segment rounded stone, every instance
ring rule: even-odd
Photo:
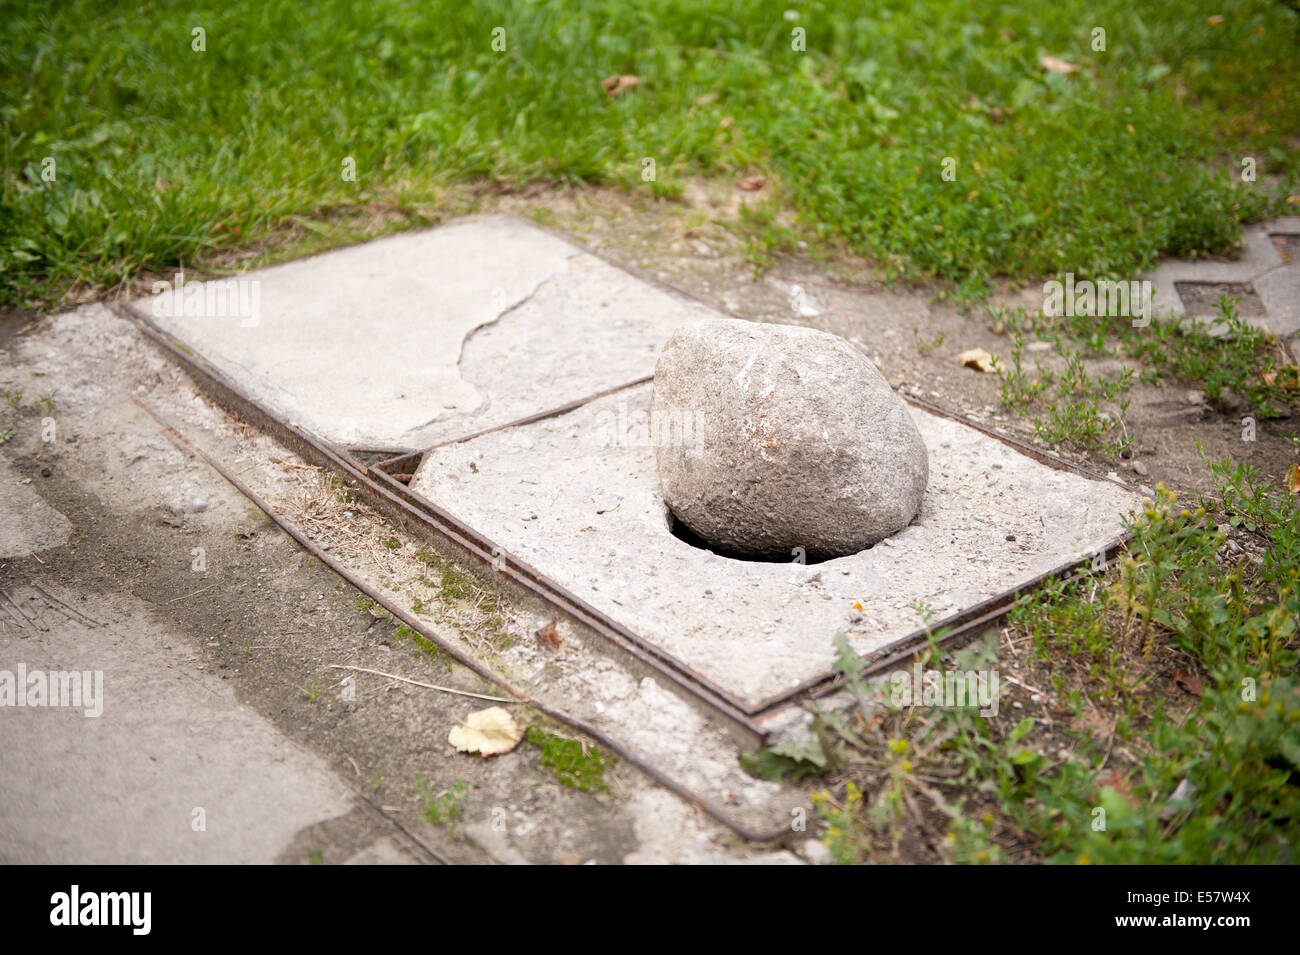
[[[865,354],[843,338],[813,329],[729,319],[709,319],[678,328],[657,359],[650,424],[662,496],[674,516],[717,551],[775,560],[822,559],[855,553],[903,529],[919,513],[928,480],[928,454],[909,410]]]

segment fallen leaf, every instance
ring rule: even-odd
[[[1202,680],[1200,676],[1189,671],[1180,670],[1175,671],[1174,679],[1175,683],[1191,695],[1200,696],[1202,689]]]
[[[603,79],[600,83],[601,87],[611,99],[619,95],[626,90],[636,86],[640,83],[640,78],[634,75],[615,75]]]
[[[1040,60],[1041,65],[1049,71],[1068,75],[1078,71],[1078,66],[1067,61],[1057,58],[1049,56],[1043,56]]]
[[[957,356],[957,363],[983,373],[996,372],[1000,361],[984,349],[974,348],[963,352]]]
[[[767,179],[763,177],[746,177],[738,180],[737,185],[741,190],[748,191],[757,191],[763,188],[767,184]]]
[[[557,621],[553,619],[535,632],[535,636],[543,642],[553,650],[558,652],[563,646],[563,640],[557,628]]]
[[[1287,474],[1288,491],[1293,495],[1300,494],[1300,465],[1292,464],[1289,468]]]
[[[1223,24],[1225,20],[1224,16],[1220,15],[1213,15],[1208,17],[1206,22],[1210,25],[1214,26],[1218,26]]]
[[[460,752],[477,752],[484,756],[500,755],[509,752],[515,748],[523,737],[524,731],[503,707],[494,706],[470,714],[463,725],[458,725],[450,731],[448,741]]]

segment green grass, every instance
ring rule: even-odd
[[[969,708],[872,706],[855,655],[841,643],[840,665],[848,692],[867,702],[850,711],[820,716],[810,741],[750,759],[749,769],[773,778],[825,774],[830,785],[815,796],[827,845],[840,862],[897,861],[901,834],[918,828],[934,834],[935,862],[1191,863],[1295,862],[1300,810],[1300,639],[1300,509],[1293,495],[1265,484],[1249,462],[1210,462],[1216,491],[1185,508],[1164,487],[1132,523],[1128,556],[1109,572],[1056,583],[1013,611],[1001,641],[948,657],[956,670],[1008,666],[1010,641],[1017,641],[1039,668],[1031,679],[1046,696],[1012,710],[1005,683],[1001,711],[988,719]],[[1260,559],[1225,559],[1223,524],[1260,546]],[[1106,729],[1090,731],[1084,714]]]
[[[222,250],[283,241],[288,228],[327,246],[362,231],[422,224],[437,217],[442,190],[451,183],[612,183],[672,197],[688,179],[761,172],[775,179],[776,202],[798,214],[793,226],[778,225],[771,206],[747,216],[744,225],[759,257],[799,236],[874,256],[889,276],[939,276],[977,297],[996,276],[1126,276],[1160,253],[1222,252],[1233,246],[1241,220],[1276,212],[1300,169],[1289,140],[1300,126],[1300,15],[1274,0],[1126,3],[1115,0],[1031,0],[990,6],[945,0],[810,4],[791,21],[786,0],[738,6],[714,0],[647,5],[599,0],[342,3],[233,2],[213,8],[147,0],[126,11],[96,3],[3,4],[0,99],[5,171],[0,212],[0,302],[49,305],[76,282],[108,287],[138,272],[206,262]],[[1243,155],[1287,181],[1281,191],[1239,180]],[[616,72],[642,76],[641,85],[610,100],[597,84]],[[1071,77],[1042,69],[1044,54],[1079,65]],[[190,48],[195,27],[206,30],[204,52]],[[806,51],[792,49],[794,29],[806,30]],[[655,160],[655,181],[642,180],[643,159]],[[496,27],[505,28],[506,50],[491,47]],[[1091,47],[1097,27],[1106,29],[1106,50]],[[942,178],[944,159],[955,159],[955,181]],[[342,175],[347,159],[355,161],[355,182]]]

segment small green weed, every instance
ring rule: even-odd
[[[425,809],[421,816],[432,825],[440,825],[447,824],[449,833],[453,839],[459,837],[456,822],[460,817],[468,798],[469,782],[462,780],[457,780],[450,789],[435,793],[427,781],[421,776],[417,776],[416,790],[425,801]]]
[[[312,683],[299,688],[309,702],[315,704],[319,699],[322,692],[322,688],[318,677],[313,677]]]

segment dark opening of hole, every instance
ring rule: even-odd
[[[681,521],[669,509],[668,516],[670,530],[674,537],[693,547],[707,551],[721,557],[734,560],[769,563],[800,563],[811,565],[834,559],[834,557],[806,553],[802,561],[797,561],[794,553],[786,555],[760,556],[738,553],[714,547],[690,529],[685,523]]]

